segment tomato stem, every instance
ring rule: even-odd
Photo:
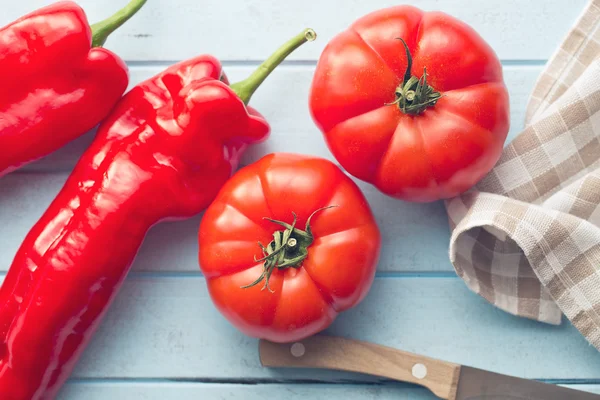
[[[328,206],[316,210],[308,217],[304,231],[296,227],[297,217],[296,213],[292,212],[293,218],[292,224],[264,217],[264,219],[279,225],[286,229],[274,232],[272,241],[265,247],[262,243],[258,242],[264,256],[258,259],[255,257],[254,261],[259,262],[264,261],[262,274],[253,282],[241,288],[249,288],[258,284],[264,280],[265,282],[261,290],[268,289],[272,294],[273,292],[269,285],[269,281],[274,269],[299,268],[304,260],[308,255],[308,248],[313,242],[314,238],[312,233],[310,224],[312,218],[316,213],[335,206]]]
[[[404,79],[403,83],[406,84],[410,79],[412,75],[412,57],[409,49],[405,41],[401,38],[396,38],[401,41],[405,49],[406,54],[407,58],[407,67],[405,72]]]
[[[396,38],[401,41],[405,49],[407,57],[407,67],[402,84],[397,87],[395,91],[395,101],[386,105],[397,105],[403,113],[411,115],[417,115],[422,113],[429,107],[434,106],[442,95],[427,83],[427,72],[425,66],[422,77],[418,78],[412,75],[412,64],[413,60],[406,42],[401,38]]]

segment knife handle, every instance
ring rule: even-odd
[[[370,343],[338,337],[316,335],[295,343],[280,344],[261,340],[259,344],[259,349],[261,364],[266,367],[321,368],[362,373],[419,385],[426,387],[438,397],[448,400],[455,400],[460,369],[460,365],[446,362]]]

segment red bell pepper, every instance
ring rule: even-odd
[[[101,47],[110,33],[127,21],[143,6],[146,0],[132,0],[127,6],[111,17],[90,27],[83,10],[73,2],[59,2],[30,13],[0,29],[0,176],[50,153],[96,126],[110,111],[121,97],[128,86],[128,68],[117,55]]]
[[[257,87],[286,56],[307,40],[314,40],[315,33],[308,29],[292,39],[267,60],[246,80],[230,86],[219,62],[207,55],[179,63],[133,88],[100,126],[93,142],[80,159],[58,195],[28,234],[17,253],[0,290],[0,399],[5,400],[31,400],[52,399],[69,374],[119,289],[149,228],[161,220],[190,217],[202,211],[213,199],[237,166],[240,156],[248,145],[262,141],[269,135],[269,125],[257,111],[245,105]]]

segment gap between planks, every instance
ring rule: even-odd
[[[380,386],[394,385],[395,386],[418,387],[418,386],[402,382],[392,380],[384,379],[367,382],[347,379],[335,380],[297,379],[298,380],[287,379],[264,379],[250,378],[246,379],[242,378],[221,379],[209,378],[151,378],[138,377],[134,378],[72,378],[67,382],[71,384],[130,384],[134,383],[139,384],[191,383],[202,384],[220,384],[243,385],[279,385],[283,384],[288,385],[325,385]],[[600,379],[538,379],[534,378],[533,380],[556,385],[600,385]]]
[[[436,278],[440,279],[455,278],[459,278],[454,271],[377,271],[375,275],[375,279],[399,279],[422,278]],[[169,278],[174,279],[187,278],[185,279],[194,278],[204,278],[203,274],[199,271],[152,271],[137,270],[128,272],[127,279],[134,279]],[[3,279],[7,273],[5,270],[0,273],[0,279]]]
[[[144,67],[157,67],[166,68],[183,60],[125,60],[126,64],[131,68]],[[543,59],[507,59],[505,60],[500,60],[503,67],[538,67],[546,65],[547,60]],[[249,60],[222,60],[221,63],[224,68],[231,67],[248,67],[252,66],[257,67],[263,60]],[[279,68],[284,67],[315,67],[318,60],[306,59],[308,60],[285,60],[281,63]]]

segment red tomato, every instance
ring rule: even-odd
[[[281,153],[266,156],[257,162],[238,171],[224,186],[203,217],[199,233],[199,259],[201,269],[206,278],[210,296],[217,307],[232,324],[247,335],[277,342],[289,342],[302,339],[327,328],[339,313],[356,305],[365,297],[373,281],[380,250],[380,233],[368,203],[357,186],[340,168],[325,159]],[[294,213],[297,217],[293,232],[289,229],[294,220]],[[269,253],[267,260],[259,260]]]
[[[499,158],[509,129],[509,98],[503,79],[501,64],[491,47],[468,25],[441,12],[424,12],[412,6],[398,6],[381,10],[362,17],[328,43],[318,62],[310,93],[310,108],[314,120],[323,133],[330,149],[340,164],[350,173],[360,179],[371,183],[388,195],[405,200],[423,202],[453,197],[470,188],[492,168]]]

